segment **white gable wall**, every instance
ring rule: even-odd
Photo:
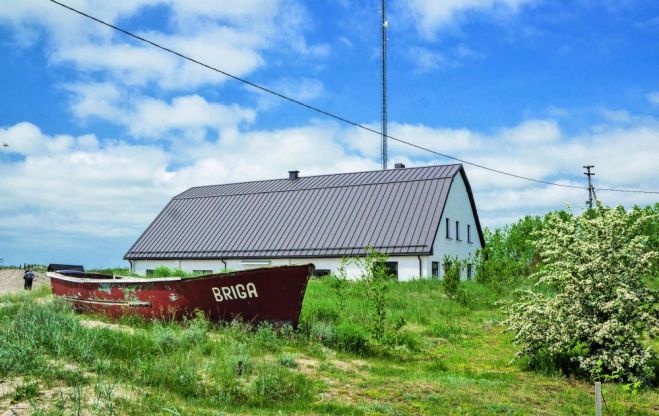
[[[433,254],[429,256],[425,271],[426,276],[431,277],[432,265],[433,261],[439,262],[439,272],[442,277],[444,273],[442,265],[444,256],[456,257],[463,260],[468,259],[470,255],[474,257],[476,250],[481,249],[481,243],[478,234],[475,216],[470,203],[465,183],[462,177],[459,173],[454,179],[449,192],[442,216],[438,231],[433,244]],[[446,238],[446,219],[449,218],[450,238]],[[460,241],[456,237],[456,221],[459,221],[460,235]],[[468,242],[467,229],[467,225],[471,225],[471,243]],[[467,279],[467,272],[465,268],[462,273],[462,278]]]

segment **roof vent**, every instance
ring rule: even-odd
[[[297,170],[291,170],[293,171],[288,171],[289,175],[289,179],[293,180],[298,179],[299,179],[299,171]]]
[[[394,167],[396,168],[394,169],[404,169],[405,167],[406,166],[402,163],[396,163]]]

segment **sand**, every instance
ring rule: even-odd
[[[0,272],[0,295],[16,293],[24,291],[23,270],[19,269],[2,269]],[[49,279],[44,276],[46,274],[36,273],[37,277],[34,279],[32,289],[36,289],[44,285],[50,285]]]

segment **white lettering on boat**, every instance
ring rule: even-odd
[[[259,297],[255,285],[252,283],[247,283],[246,285],[238,284],[230,286],[218,287],[213,287],[212,291],[216,301],[221,302],[225,300],[236,300],[241,299],[254,298]]]

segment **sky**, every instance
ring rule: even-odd
[[[95,267],[124,265],[123,255],[171,197],[192,186],[287,177],[288,170],[300,170],[301,176],[380,169],[380,137],[280,99],[118,33],[45,0],[8,0],[0,2],[0,256],[6,264],[39,263],[72,263]],[[389,134],[461,159],[541,180],[586,186],[582,165],[594,165],[596,187],[659,190],[659,3],[653,0],[406,0],[388,1]],[[61,0],[67,4],[213,66],[380,131],[380,1],[214,0]],[[482,224],[499,228],[528,214],[541,214],[568,206],[577,213],[583,210],[588,191],[542,185],[466,166]],[[389,141],[389,162],[416,166],[451,163],[447,158]],[[658,194],[597,192],[603,204],[633,206],[659,202]]]

